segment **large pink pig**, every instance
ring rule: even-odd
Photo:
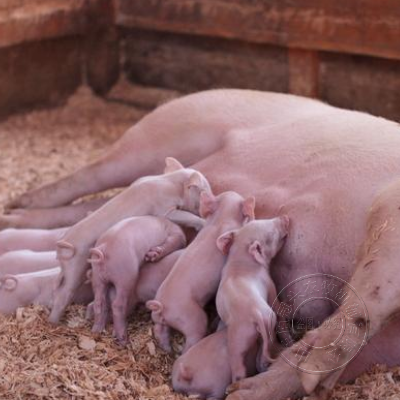
[[[186,351],[206,335],[207,327],[207,316],[203,308],[216,292],[220,281],[222,269],[225,262],[225,256],[216,248],[216,240],[224,232],[230,229],[235,229],[240,227],[249,220],[254,219],[254,198],[250,197],[246,200],[235,192],[225,192],[215,197],[211,193],[203,192],[201,196],[200,209],[200,215],[207,219],[204,227],[180,258],[158,291],[155,300],[148,301],[146,305],[152,312],[152,317],[155,324],[155,335],[163,349],[170,352],[169,326],[184,334],[186,341],[184,351]]]
[[[5,275],[0,278],[0,313],[7,314],[12,314],[17,308],[32,305],[41,305],[51,307],[53,300],[54,291],[60,277],[60,267],[18,275]],[[73,303],[86,304],[92,300],[93,296],[91,285],[86,282],[80,286],[73,297]]]
[[[225,396],[225,390],[231,382],[231,369],[229,361],[227,329],[224,328],[204,338],[192,347],[175,361],[172,373],[172,384],[175,391],[200,398],[211,400],[223,399]],[[257,345],[254,345],[246,359],[246,366],[248,375],[253,375],[256,371],[256,367]]]
[[[239,229],[226,232],[218,238],[217,245],[223,254],[229,254],[216,299],[218,313],[227,327],[229,359],[232,370],[232,382],[239,381],[247,376],[245,357],[257,341],[261,334],[263,342],[263,349],[260,363],[264,366],[271,361],[269,346],[275,334],[276,316],[271,307],[277,296],[275,286],[269,274],[269,265],[282,246],[287,235],[289,221],[288,217],[284,216],[268,220],[256,220],[251,222]]]
[[[141,303],[145,303],[149,300],[154,299],[160,286],[172,269],[179,257],[183,254],[184,250],[177,250],[155,262],[146,262],[140,269],[136,287],[133,294],[132,301],[128,310],[128,314],[132,313],[137,304]],[[94,303],[90,303],[87,308],[86,315],[87,319],[94,319]],[[111,303],[115,297],[115,287],[110,287],[108,292]],[[92,274],[90,274],[90,279],[92,279]]]
[[[50,269],[59,266],[59,262],[56,258],[56,251],[36,252],[29,250],[16,250],[14,251],[8,252],[0,256],[0,275],[11,274],[20,274],[38,271],[41,270]]]
[[[126,185],[139,177],[160,172],[164,157],[171,155],[206,174],[216,194],[231,189],[255,196],[258,204],[257,216],[266,218],[284,213],[291,217],[291,233],[283,249],[271,264],[271,274],[283,303],[288,300],[288,294],[280,291],[289,284],[306,275],[320,273],[332,275],[350,284],[364,301],[369,313],[368,319],[354,315],[349,322],[369,327],[367,343],[359,355],[345,366],[341,381],[353,380],[373,364],[400,365],[399,318],[400,298],[400,275],[397,268],[400,255],[400,127],[397,123],[363,113],[336,108],[314,100],[286,94],[244,90],[222,89],[192,94],[170,102],[159,107],[136,124],[96,161],[69,176],[24,195],[13,203],[13,207],[52,207],[67,204],[83,195]],[[284,355],[263,374],[241,381],[233,387],[240,391],[230,395],[229,400],[277,400],[306,394],[298,374],[299,368],[293,368],[283,358],[293,358],[293,348],[287,348]],[[308,302],[300,311],[299,318],[323,322],[337,308],[328,301]],[[337,363],[325,365],[330,360],[314,348],[305,362],[302,358],[294,362],[302,368],[312,368],[311,361],[335,371]],[[332,376],[305,374],[308,379],[313,378],[313,387]],[[332,342],[326,331],[321,333],[321,347]],[[9,226],[5,216],[0,218],[0,229]],[[347,315],[344,303],[337,312]],[[302,340],[307,343],[311,340],[309,331]]]
[[[96,247],[91,250],[92,276],[92,282],[95,296],[94,305],[94,314],[95,320],[92,332],[101,332],[105,327],[108,315],[107,304],[109,286],[113,286],[115,290],[115,296],[112,300],[112,311],[115,336],[122,345],[127,343],[127,332],[126,319],[129,311],[136,301],[135,290],[140,268],[145,261],[155,262],[176,250],[186,246],[186,238],[181,228],[164,217],[142,216],[123,220],[115,225],[103,234],[96,243]]]
[[[55,251],[57,242],[65,233],[68,228],[63,228],[51,230],[31,229],[15,229],[11,228],[1,231],[0,232],[0,255],[4,254],[4,253],[16,250],[30,250],[39,252],[48,251]]]
[[[192,169],[184,168],[177,160],[167,157],[165,173],[161,175],[146,177],[137,180],[127,189],[115,197],[102,207],[68,230],[64,237],[57,245],[57,253],[62,269],[63,276],[56,294],[53,308],[49,320],[54,323],[58,321],[71,300],[75,291],[84,280],[88,266],[87,261],[89,249],[102,234],[116,223],[127,217],[145,215],[156,215],[163,216],[173,209],[181,209],[198,215],[200,192],[205,191],[211,192],[208,182],[203,175]]]

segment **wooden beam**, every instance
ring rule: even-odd
[[[288,53],[289,67],[289,92],[298,95],[318,98],[319,64],[319,57],[317,52],[313,51],[294,49],[289,49]]]
[[[83,35],[113,24],[114,22],[114,12],[111,0],[6,0],[8,1],[0,6],[0,48],[13,46],[24,43],[68,36]]]
[[[82,12],[85,5],[85,0],[76,0],[72,2],[68,0],[59,0],[61,1],[43,2],[35,4],[26,5],[9,10],[0,11],[0,47],[7,47],[30,41],[81,34],[85,31],[85,13]]]
[[[319,89],[320,98],[329,103],[340,107],[369,112],[375,115],[391,119],[396,121],[400,121],[400,61],[390,60],[385,60],[362,56],[353,56],[341,54],[324,53],[320,55],[320,66]]]
[[[386,58],[400,59],[400,0],[353,0],[345,1],[323,0],[262,0],[258,1],[236,0],[116,0],[117,6],[116,20],[120,26],[172,32],[214,36],[258,43],[265,43],[309,50],[321,50],[378,56]]]
[[[214,38],[200,37],[156,32],[129,30],[125,37],[125,56],[124,71],[131,81],[145,85],[168,88],[185,92],[189,92],[214,88],[228,87],[284,92],[288,92],[288,76],[287,49],[280,47],[265,45],[259,45]]]

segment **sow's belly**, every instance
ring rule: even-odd
[[[393,179],[400,176],[400,131],[396,124],[364,114],[338,110],[324,114],[251,129],[228,132],[222,149],[194,166],[206,175],[216,194],[226,190],[234,190],[245,196],[252,195],[256,197],[256,218],[266,218],[287,213],[291,221],[289,236],[282,252],[275,264],[281,266],[281,271],[274,271],[280,286],[292,278],[308,272],[317,271],[335,273],[347,280],[354,268],[353,262],[358,247],[364,239],[368,211],[376,194]]]

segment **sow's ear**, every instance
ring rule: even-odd
[[[206,191],[202,191],[200,195],[200,204],[199,213],[202,218],[206,218],[210,215],[211,215],[216,211],[218,204],[216,197],[212,194]]]
[[[172,157],[167,157],[165,160],[166,166],[164,170],[164,174],[165,174],[177,171],[177,170],[184,169],[184,167],[179,161]]]
[[[264,265],[266,262],[266,257],[261,245],[259,241],[258,240],[254,240],[249,247],[249,252],[255,260],[257,262],[260,264]]]
[[[225,233],[218,237],[217,241],[216,243],[219,250],[226,256],[229,252],[230,248],[233,243],[236,231],[237,230],[233,230],[231,231],[225,232]]]
[[[248,222],[255,219],[255,197],[253,196],[250,197],[244,200],[242,208],[242,212],[245,218],[246,222]]]

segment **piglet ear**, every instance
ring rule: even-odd
[[[317,374],[312,374],[305,372],[299,372],[300,378],[301,383],[305,391],[308,395],[312,393],[316,388],[318,385],[320,381],[320,376]]]
[[[225,255],[227,255],[233,242],[236,231],[231,231],[225,232],[225,233],[218,237],[218,238],[216,243],[219,250]]]
[[[6,275],[1,279],[0,286],[3,289],[8,291],[12,291],[15,290],[18,284],[18,278],[12,275]]]
[[[249,249],[249,253],[252,255],[256,262],[263,265],[266,263],[266,257],[263,250],[261,245],[259,241],[257,240],[250,245]]]
[[[187,183],[188,188],[197,187],[195,188],[200,188],[202,183],[202,181],[201,176],[199,172],[194,172],[190,177]]]
[[[184,380],[188,382],[191,382],[193,378],[193,374],[189,367],[182,364],[181,363],[179,367],[180,371],[180,377]]]
[[[252,196],[245,199],[242,206],[242,211],[245,218],[247,222],[255,219],[255,198],[256,197]]]
[[[86,273],[86,281],[83,283],[87,284],[91,284],[92,282],[93,270],[90,268],[89,268]]]
[[[165,174],[177,171],[177,170],[184,169],[184,167],[179,161],[172,157],[167,157],[165,160],[166,166],[164,170],[164,174]]]
[[[218,203],[216,198],[213,194],[206,191],[202,191],[200,195],[200,202],[199,213],[202,218],[206,218],[210,215],[211,215],[216,211]]]

